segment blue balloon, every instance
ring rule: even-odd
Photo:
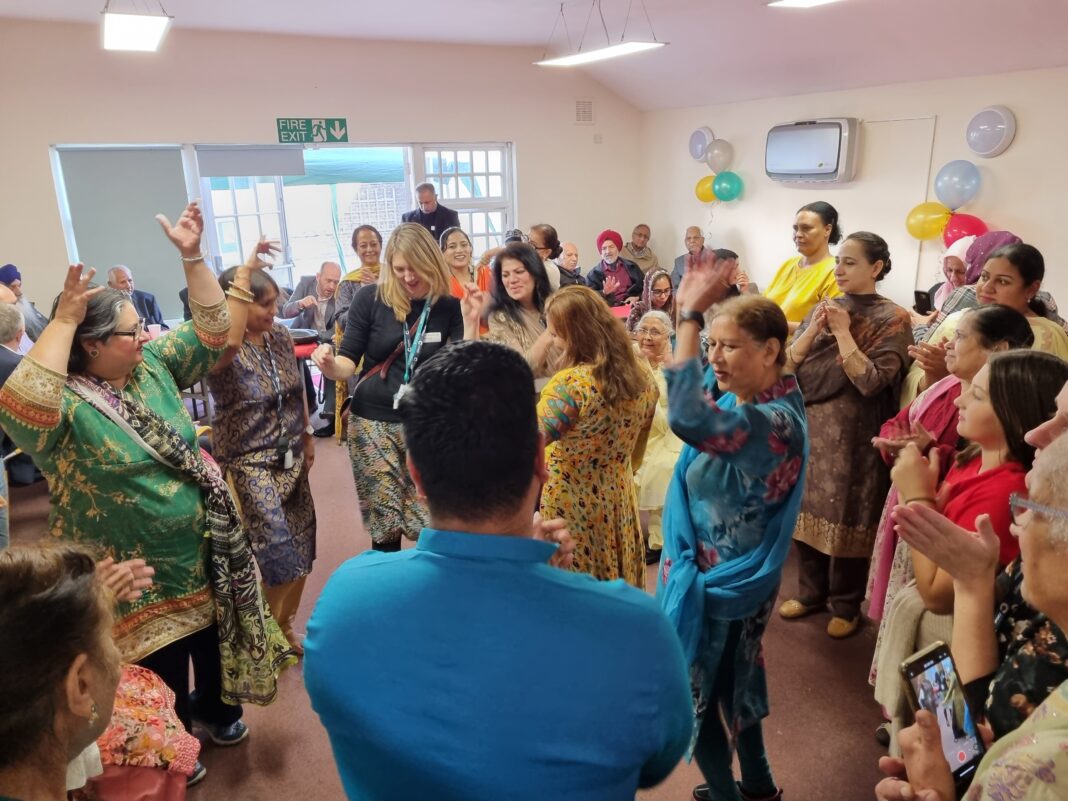
[[[981,185],[981,176],[977,166],[966,160],[956,160],[948,163],[940,169],[935,180],[935,193],[940,202],[954,211],[972,200],[977,194]]]
[[[729,171],[725,171],[717,174],[713,183],[713,190],[718,200],[731,201],[737,198],[741,195],[743,188],[743,183],[741,178],[736,173]]]

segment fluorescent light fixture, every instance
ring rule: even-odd
[[[171,24],[173,18],[166,14],[152,14],[118,13],[105,10],[103,14],[103,48],[109,50],[118,50],[152,52],[157,50]]]
[[[664,42],[629,41],[616,44],[593,50],[542,60],[534,63],[541,66],[557,66],[561,67],[574,66],[595,62],[658,48],[668,44]]]
[[[810,8],[828,4],[840,1],[838,0],[774,0],[766,4],[770,7],[789,8]]]

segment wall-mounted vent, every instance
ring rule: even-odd
[[[594,105],[592,100],[575,100],[575,111],[574,124],[589,125],[594,124]]]

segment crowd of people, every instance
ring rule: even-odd
[[[137,295],[129,269],[117,265],[99,286],[92,270],[72,264],[49,316],[26,301],[15,265],[0,267],[0,418],[7,453],[19,448],[49,482],[51,544],[15,544],[0,553],[0,676],[0,798],[119,798],[132,781],[171,800],[205,777],[201,745],[236,746],[249,735],[241,705],[273,702],[280,672],[303,657],[306,684],[349,798],[631,798],[692,757],[705,778],[692,797],[722,801],[783,798],[764,745],[762,721],[770,712],[762,645],[792,548],[800,580],[777,609],[784,621],[825,614],[830,638],[849,638],[869,619],[879,625],[870,679],[888,724],[877,733],[890,747],[875,794],[885,801],[1062,797],[1067,793],[1068,626],[1068,484],[1068,331],[1043,283],[1043,254],[1008,231],[966,238],[946,248],[931,311],[904,308],[877,291],[893,263],[884,237],[861,229],[844,234],[837,210],[821,200],[801,207],[792,222],[795,250],[761,293],[734,250],[707,247],[700,228],[685,229],[685,253],[669,264],[652,251],[650,226],[599,233],[594,266],[581,270],[578,247],[541,223],[481,255],[430,184],[418,186],[419,205],[387,237],[367,224],[351,232],[356,270],[328,261],[289,293],[268,272],[277,245],[261,238],[244,263],[215,276],[201,251],[202,212],[191,202],[176,223],[157,217],[186,275],[189,319],[167,331],[153,296]],[[345,440],[370,549],[329,577],[302,638],[295,619],[316,555],[317,521],[309,476],[322,430]],[[967,713],[941,710],[931,689],[913,714],[897,666],[938,639],[950,644],[957,672],[939,679],[967,700]],[[989,749],[973,774],[953,775],[939,726],[978,719]],[[286,319],[320,340],[310,357],[325,382],[321,429]],[[216,409],[207,442],[185,408],[180,390],[204,378]]]

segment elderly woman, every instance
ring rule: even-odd
[[[382,265],[380,259],[383,243],[381,234],[373,225],[360,225],[353,230],[351,245],[360,262],[360,266],[344,275],[338,285],[335,304],[335,321],[343,327],[349,305],[360,286],[377,283],[382,272]]]
[[[1035,247],[1017,242],[986,253],[984,261],[974,263],[980,269],[974,287],[966,286],[959,291],[962,299],[973,292],[979,306],[996,303],[1014,308],[1028,318],[1035,335],[1034,349],[1068,359],[1068,336],[1052,309],[1039,296],[1045,273],[1044,257]],[[945,356],[946,343],[952,340],[956,329],[966,309],[976,304],[969,303],[940,320],[936,317],[937,326],[928,334],[926,340],[909,349],[915,360],[906,377],[901,395],[901,406],[907,405],[921,391],[946,375]],[[969,251],[969,260],[983,238],[978,238]],[[958,295],[956,291],[946,305],[950,306]]]
[[[96,564],[90,552],[70,544],[53,547],[16,547],[0,553],[0,637],[4,645],[0,716],[0,798],[65,801],[68,764],[95,742],[109,724],[120,675],[120,656],[111,636],[113,596],[98,577]]]
[[[805,406],[795,378],[783,375],[788,324],[779,306],[760,296],[736,297],[717,307],[708,330],[710,370],[703,377],[697,356],[704,314],[725,296],[729,266],[707,262],[694,265],[683,278],[678,291],[680,317],[675,366],[666,370],[670,427],[687,445],[679,458],[665,504],[664,547],[657,593],[664,611],[676,627],[690,665],[697,703],[694,755],[707,783],[694,789],[694,799],[781,798],[767,760],[760,721],[768,715],[768,695],[760,644],[773,607],[800,502],[808,450]],[[736,747],[742,778],[736,787],[732,767],[732,746]]]
[[[265,587],[264,593],[272,613],[293,649],[300,655],[304,650],[292,627],[304,586],[315,557],[316,517],[308,473],[314,461],[315,450],[301,372],[293,352],[293,343],[287,328],[275,321],[279,288],[268,274],[247,265],[226,270],[219,279],[224,291],[230,291],[231,335],[227,348],[207,379],[216,405],[212,437],[214,455],[235,492]],[[240,299],[232,285],[250,283],[252,301]],[[261,240],[259,250],[265,252],[272,247]]]
[[[427,511],[417,495],[406,465],[406,454],[398,405],[417,368],[450,341],[478,337],[483,295],[477,285],[467,283],[467,294],[462,302],[449,293],[449,273],[441,251],[423,226],[408,222],[395,229],[386,247],[385,262],[388,267],[378,284],[361,287],[350,306],[344,339],[336,357],[331,344],[320,345],[311,356],[324,375],[336,381],[346,381],[362,368],[350,409],[348,440],[353,472],[363,520],[376,550],[399,551],[402,536],[414,540],[427,522]]]
[[[656,406],[658,390],[647,366],[639,362],[625,329],[592,289],[572,285],[553,294],[546,306],[547,329],[561,354],[562,366],[542,392],[537,414],[547,442],[546,463],[548,478],[541,496],[541,513],[545,519],[565,518],[576,543],[573,569],[603,580],[622,579],[639,588],[645,587],[645,556],[632,473],[640,466]]]
[[[793,226],[794,242],[799,255],[790,258],[781,265],[763,294],[781,307],[789,322],[792,334],[809,313],[818,303],[842,294],[834,278],[835,258],[830,254],[829,245],[837,244],[842,238],[837,209],[825,202],[817,201],[804,206],[797,212]]]
[[[967,273],[966,256],[971,245],[976,240],[976,236],[966,236],[955,240],[939,257],[939,272],[945,278],[930,289],[932,311],[926,314],[911,312],[914,329],[914,338],[919,342],[926,333],[928,327],[953,292],[966,285]]]
[[[646,446],[645,456],[634,478],[638,493],[639,512],[646,518],[647,543],[646,564],[653,564],[659,561],[663,544],[662,513],[668,486],[683,445],[668,424],[668,400],[666,380],[662,369],[671,357],[671,342],[674,332],[672,319],[665,311],[656,310],[646,312],[639,321],[634,333],[638,351],[652,369],[660,394]],[[664,270],[665,275],[670,289],[670,278]]]
[[[192,422],[178,391],[206,374],[226,346],[230,320],[222,289],[201,256],[202,216],[196,203],[190,203],[174,227],[161,214],[157,219],[181,255],[194,319],[151,342],[133,305],[115,289],[90,286],[93,271],[71,265],[48,327],[0,391],[0,422],[14,442],[32,456],[47,478],[51,495],[50,529],[53,535],[91,544],[118,561],[140,557],[156,568],[155,583],[138,601],[120,606],[115,638],[125,661],[139,663],[159,674],[175,693],[177,714],[188,729],[195,717],[218,744],[233,744],[248,736],[239,702],[270,703],[276,695],[278,670],[292,661],[292,653],[274,619],[265,614],[254,573],[253,558],[234,501],[216,465],[201,456]],[[197,693],[194,699],[189,692],[189,662],[193,662]],[[247,287],[230,288],[244,300]]]
[[[531,246],[521,243],[510,243],[494,258],[491,309],[488,319],[488,332],[485,339],[507,345],[523,355],[534,372],[536,391],[541,391],[552,372],[550,365],[551,339],[547,332],[544,316],[546,302],[551,292],[548,279],[542,262]]]
[[[627,320],[627,328],[633,335],[640,321],[649,311],[659,311],[665,313],[672,322],[672,333],[676,315],[675,299],[669,271],[662,269],[654,269],[647,274],[645,278],[641,298],[633,304]]]
[[[623,240],[619,233],[608,228],[597,236],[597,248],[601,256],[601,261],[587,272],[586,282],[589,287],[603,296],[610,306],[620,306],[640,297],[644,281],[644,277],[640,269],[636,264],[621,257],[620,252],[623,246]]]
[[[1015,495],[1012,500],[1013,532],[1019,539],[1021,558],[1016,570],[1022,578],[1012,582],[1016,599],[1002,601],[1000,607],[1028,605],[1037,611],[1036,624],[1051,623],[1044,633],[1063,632],[1068,625],[1068,586],[1063,578],[1068,568],[1068,486],[1062,478],[1068,470],[1068,438],[1060,436],[1042,450],[1028,479],[1030,499]],[[997,538],[981,518],[978,536],[945,525],[932,509],[901,508],[902,534],[955,572],[957,613],[952,648],[965,682],[995,669],[1000,655],[988,617],[996,601],[992,573],[999,547]],[[1019,727],[998,738],[984,756],[964,797],[970,801],[993,801],[997,799],[1058,799],[1068,796],[1068,753],[1063,746],[1068,736],[1068,678],[1035,707]],[[899,739],[903,759],[883,758],[879,767],[890,776],[876,786],[876,797],[882,801],[920,800],[951,801],[959,795],[942,749],[942,741],[935,716],[922,710],[916,714],[916,724],[902,731]]]
[[[527,238],[527,242],[535,251],[543,262],[551,290],[555,291],[560,288],[562,279],[560,269],[555,260],[563,253],[563,248],[556,230],[552,225],[542,223],[531,226]]]
[[[889,487],[888,470],[869,443],[896,408],[900,381],[908,362],[907,348],[912,342],[909,312],[876,292],[877,283],[892,269],[887,243],[875,233],[857,232],[846,238],[839,251],[833,278],[844,297],[829,300],[812,310],[801,325],[787,353],[787,369],[795,371],[802,390],[813,439],[812,467],[794,537],[799,555],[799,594],[779,607],[782,618],[795,619],[830,606],[832,615],[826,629],[829,637],[848,638],[858,628],[870,557],[882,505]]]

